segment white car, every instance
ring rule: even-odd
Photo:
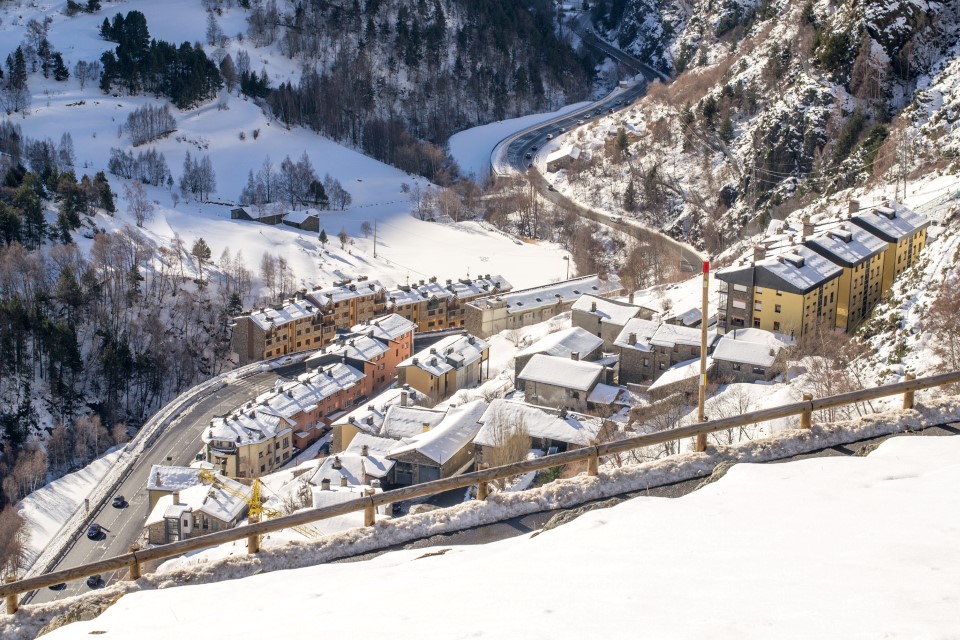
[[[553,138],[553,134],[547,134],[546,139],[550,140],[551,139]]]

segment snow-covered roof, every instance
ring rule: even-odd
[[[570,389],[584,391],[592,389],[602,374],[604,366],[594,363],[574,360],[567,358],[560,358],[536,353],[531,359],[517,378],[526,381],[547,384]]]
[[[642,310],[640,306],[591,295],[584,295],[572,305],[572,310],[580,311],[597,315],[602,323],[611,323],[621,327]]]
[[[464,334],[449,336],[400,363],[398,367],[416,366],[434,376],[438,376],[455,369],[460,369],[481,359],[484,351],[489,348],[489,343],[480,338],[464,333]]]
[[[147,490],[179,491],[187,487],[195,485],[200,482],[199,478],[200,468],[176,466],[152,465],[147,482]]]
[[[651,340],[659,328],[660,324],[656,322],[639,318],[633,318],[625,324],[623,329],[614,341],[614,345],[623,349],[630,349],[648,352],[652,352]],[[631,345],[630,340],[631,333],[635,335],[635,343]]]
[[[317,354],[306,361],[309,367],[311,359],[324,357],[332,354],[336,354],[349,358],[364,361],[373,361],[388,351],[388,346],[380,340],[363,335],[347,337],[327,347],[322,354]]]
[[[562,412],[558,410],[510,400],[495,399],[479,419],[482,426],[473,443],[485,446],[496,446],[498,431],[502,429],[509,433],[521,425],[531,437],[553,440],[581,446],[588,446],[596,437],[602,426],[602,419],[573,412]]]
[[[321,312],[314,302],[307,300],[296,299],[285,302],[279,309],[270,308],[250,313],[249,317],[257,326],[266,331],[291,322],[316,316]]]
[[[366,323],[356,325],[350,329],[350,333],[355,334],[364,334],[379,340],[386,341],[396,340],[406,334],[412,332],[417,328],[415,323],[395,313],[376,318]]]
[[[253,403],[249,403],[243,408],[245,412],[248,408],[272,412],[277,415],[289,418],[303,412],[312,411],[325,400],[339,392],[352,388],[361,382],[365,377],[364,373],[349,365],[341,363],[335,363],[325,367],[301,374],[293,381],[278,381],[274,389],[257,397]]]
[[[312,217],[318,217],[317,210],[305,209],[303,210],[295,211],[291,211],[284,215],[283,220],[285,222],[296,224],[301,224],[309,218]]]
[[[762,259],[751,265],[744,259],[739,263],[717,271],[718,279],[731,283],[780,290],[803,295],[839,276],[842,272],[842,267],[830,261],[806,246],[793,244],[785,249],[786,253]]]
[[[700,358],[696,358],[679,363],[669,368],[654,382],[648,387],[648,391],[652,391],[679,382],[695,378],[700,375]],[[712,357],[708,357],[706,367],[708,371],[713,366],[714,362]]]
[[[502,302],[506,303],[507,313],[522,313],[545,306],[551,306],[559,302],[575,301],[585,294],[590,294],[602,296],[606,294],[615,294],[623,289],[617,276],[611,275],[606,279],[602,279],[597,275],[588,275],[581,277],[542,286],[516,291],[510,293],[480,299],[467,303],[482,309],[488,308]]]
[[[674,311],[669,313],[664,316],[664,321],[673,320],[678,320],[684,326],[689,327],[698,324],[702,319],[702,309],[698,306],[693,306],[680,311]]]
[[[197,483],[189,487],[179,490],[179,502],[175,504],[172,495],[167,495],[160,498],[148,517],[145,525],[157,523],[168,517],[175,517],[184,511],[191,510],[195,513],[202,513],[225,522],[230,522],[240,516],[247,507],[251,494],[251,488],[230,478],[218,476],[216,482],[209,484]]]
[[[271,411],[265,411],[258,407],[234,412],[227,416],[214,418],[209,427],[202,432],[202,438],[205,443],[222,442],[232,443],[239,447],[259,442],[291,432],[296,423]]]
[[[371,399],[366,403],[350,412],[339,417],[331,426],[343,425],[350,423],[357,425],[363,431],[374,434],[379,433],[386,414],[391,405],[400,405],[403,389],[396,387],[387,390]],[[416,404],[422,401],[425,397],[422,393],[414,389],[410,388],[407,396],[409,404]]]
[[[430,429],[435,428],[444,418],[447,410],[429,409],[421,407],[404,407],[397,405],[388,406],[378,435],[387,438],[399,439],[411,437],[424,432],[424,424]]]
[[[376,280],[367,280],[324,289],[317,289],[307,294],[308,298],[314,300],[319,304],[324,305],[331,303],[337,303],[355,298],[366,296],[375,295],[384,290],[383,284]]]
[[[712,355],[713,359],[741,363],[761,367],[769,367],[773,365],[780,350],[787,346],[795,344],[795,339],[786,336],[755,328],[744,328],[732,331],[722,336],[718,342]]]
[[[312,491],[312,508],[318,508],[331,506],[359,498],[363,496],[365,491],[372,489],[363,483],[351,483],[346,486],[339,485],[339,480],[332,480],[329,489],[325,490],[318,484]],[[328,525],[337,524],[337,518],[330,518],[312,523],[311,526],[325,535],[336,532],[345,528],[352,528],[360,526],[359,522],[351,523],[351,520],[355,520],[360,513],[355,514],[346,514],[346,518],[340,526],[331,529]],[[374,492],[381,493],[382,488],[372,488]]]
[[[850,223],[837,221],[834,227],[822,233],[808,238],[804,243],[810,248],[831,260],[847,267],[852,267],[884,251],[887,247],[887,242],[866,229]]]
[[[912,234],[929,225],[929,221],[926,217],[899,203],[895,203],[889,206],[877,207],[869,211],[859,213],[850,218],[853,223],[866,229],[877,235],[887,242],[897,242],[904,237]]]
[[[472,279],[448,280],[445,284],[436,281],[416,283],[388,291],[387,296],[393,302],[398,305],[402,305],[419,302],[433,298],[442,299],[449,299],[455,297],[461,300],[485,296],[495,292],[504,292],[512,290],[512,285],[502,276],[488,274],[482,277]]]
[[[575,352],[583,356],[601,347],[603,343],[602,339],[579,327],[572,327],[549,334],[518,352],[517,357],[541,353],[553,356],[569,358],[571,354]]]
[[[356,485],[365,484],[367,475],[374,478],[385,478],[396,463],[386,457],[392,447],[397,446],[397,440],[377,437],[364,433],[360,433],[355,436],[346,450],[338,454],[327,457],[310,479],[311,483],[319,486],[322,480],[327,479],[334,485],[340,485],[340,477],[346,477],[348,484]],[[367,455],[362,455],[363,446],[367,446]],[[335,468],[337,464],[341,465],[339,469]]]
[[[626,390],[620,387],[602,383],[598,383],[591,391],[587,398],[588,402],[597,404],[610,405],[616,402],[621,393],[624,393]]]
[[[395,457],[404,453],[415,451],[440,464],[451,459],[454,455],[472,442],[480,428],[479,420],[487,408],[487,403],[482,400],[476,400],[449,410],[443,420],[435,428],[405,440],[390,451],[390,456]]]
[[[656,346],[671,348],[675,345],[697,346],[701,346],[701,329],[671,324],[661,324],[651,339],[651,343]],[[707,340],[707,346],[711,345],[716,337],[716,331],[708,331]]]
[[[548,155],[545,160],[547,164],[548,164],[557,160],[568,158],[575,160],[580,157],[581,150],[578,146],[572,145],[566,145],[557,149]]]

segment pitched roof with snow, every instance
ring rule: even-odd
[[[483,277],[472,279],[449,280],[445,285],[437,281],[416,283],[388,291],[387,296],[394,304],[403,305],[420,302],[433,298],[442,299],[449,299],[455,297],[460,300],[489,295],[493,293],[510,291],[513,287],[506,279],[499,275],[487,275]]]
[[[224,442],[233,443],[237,446],[243,446],[259,442],[291,432],[296,423],[291,420],[270,411],[265,411],[258,407],[256,408],[239,410],[227,416],[214,418],[209,427],[202,432],[202,439],[207,445],[216,442]]]
[[[700,373],[700,359],[696,358],[679,363],[669,368],[654,382],[648,387],[648,391],[652,391],[673,384],[683,381],[697,378]],[[706,367],[708,372],[714,363],[713,357],[708,357]]]
[[[327,347],[322,355],[336,354],[345,357],[357,360],[372,362],[389,350],[388,346],[379,339],[369,337],[365,335],[358,335],[360,336],[348,337]]]
[[[793,245],[786,248],[786,253],[756,261],[754,265],[744,264],[733,265],[717,271],[717,278],[729,283],[773,289],[803,295],[840,276],[844,269],[804,245]]]
[[[599,364],[549,356],[541,354],[535,354],[517,378],[526,381],[547,384],[564,388],[585,391],[592,389],[599,379],[605,367]]]
[[[575,352],[583,356],[601,347],[603,343],[602,339],[579,327],[571,327],[550,334],[533,343],[517,353],[517,357],[541,353],[552,356],[569,358]]]
[[[274,389],[257,397],[251,408],[268,411],[280,416],[289,418],[300,413],[313,411],[321,403],[338,392],[353,388],[365,378],[364,373],[349,365],[341,363],[337,363],[299,375],[295,381],[278,381]]]
[[[160,498],[148,517],[145,526],[160,522],[166,517],[172,517],[174,512],[191,510],[195,513],[202,513],[224,522],[231,522],[240,516],[247,507],[252,492],[250,487],[227,477],[217,477],[216,483],[210,484],[197,483],[189,487],[179,490],[179,502],[174,504],[172,495],[167,495]]]
[[[580,446],[588,446],[596,437],[602,427],[602,419],[573,412],[565,412],[564,416],[559,410],[509,400],[495,399],[479,419],[482,426],[473,443],[485,446],[497,446],[498,432],[504,430],[509,434],[521,424],[531,437],[558,441]]]
[[[602,383],[598,383],[591,391],[587,398],[587,401],[595,404],[610,405],[616,402],[621,395],[627,391],[623,388],[618,386],[609,385]]]
[[[623,290],[618,278],[612,274],[606,279],[601,279],[598,275],[594,274],[537,287],[515,291],[510,293],[479,299],[466,304],[482,309],[489,308],[501,302],[505,302],[508,313],[522,313],[530,310],[565,302],[575,301],[585,294],[602,296],[606,294],[613,295]]]
[[[601,323],[609,323],[619,326],[625,325],[627,321],[635,317],[642,310],[639,306],[591,295],[584,295],[574,303],[572,310],[590,313],[599,316]]]
[[[578,146],[572,145],[565,145],[565,146],[558,148],[547,156],[545,161],[548,164],[557,160],[566,158],[570,158],[575,160],[579,157],[581,150]]]
[[[383,285],[378,280],[366,280],[358,282],[324,289],[317,289],[307,294],[308,298],[315,300],[320,304],[338,303],[355,298],[379,294],[384,291]]]
[[[487,408],[487,403],[482,400],[476,400],[449,410],[443,420],[435,428],[405,440],[390,451],[390,456],[395,457],[404,453],[415,451],[440,464],[447,461],[473,441],[480,428],[479,420]]]
[[[897,242],[904,237],[926,227],[930,224],[929,220],[924,216],[899,203],[894,203],[894,205],[877,207],[869,211],[858,213],[851,218],[851,222],[870,231],[887,242]]]
[[[669,324],[661,324],[651,339],[651,344],[663,347],[672,348],[676,345],[697,346],[701,346],[701,329]],[[716,337],[716,331],[708,331],[707,340],[708,347],[712,344]]]
[[[263,330],[268,331],[276,327],[292,322],[317,316],[320,312],[319,308],[310,300],[289,300],[278,309],[269,308],[249,314],[250,320]]]
[[[412,437],[423,432],[425,424],[431,429],[436,427],[444,418],[447,410],[429,409],[421,407],[404,407],[397,405],[393,405],[387,408],[385,416],[382,421],[378,435],[387,438],[399,439]]]
[[[439,376],[449,371],[462,368],[480,360],[485,350],[489,348],[489,343],[480,338],[465,333],[449,336],[437,342],[433,346],[418,353],[400,363],[397,367],[415,366],[434,376]]]
[[[339,454],[327,457],[312,476],[310,482],[315,485],[319,485],[323,479],[331,480],[331,485],[339,485],[341,477],[346,477],[349,485],[360,485],[366,483],[366,476],[377,478],[385,478],[396,463],[386,457],[392,447],[397,446],[397,440],[372,436],[364,433],[359,433],[354,438],[348,448]],[[364,445],[367,447],[367,455],[362,455]],[[339,469],[335,468],[336,463],[340,465]]]
[[[311,209],[303,209],[305,210],[291,211],[283,215],[283,221],[288,223],[297,224],[301,224],[309,218],[314,217],[318,217],[318,211]]]
[[[856,225],[837,221],[833,228],[807,239],[805,245],[829,259],[847,267],[853,267],[885,250],[887,246],[887,242],[869,231]]]
[[[652,351],[651,341],[659,328],[660,324],[656,322],[639,318],[633,318],[628,321],[614,342],[614,345],[623,349],[628,349],[648,352]],[[630,340],[631,333],[635,335],[635,343],[631,345]]]
[[[363,334],[382,341],[392,341],[412,332],[417,328],[415,323],[395,313],[393,313],[373,319],[370,322],[356,325],[350,329],[350,333],[355,334]]]
[[[199,474],[201,469],[192,467],[152,465],[147,483],[147,490],[179,491],[187,487],[200,483]]]
[[[775,362],[777,356],[782,349],[795,343],[795,339],[786,336],[755,328],[744,328],[732,331],[722,336],[718,342],[712,355],[713,359],[746,364],[761,367],[771,367]]]

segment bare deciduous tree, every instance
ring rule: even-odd
[[[531,440],[522,416],[514,420],[498,413],[494,418],[490,438],[491,446],[485,449],[483,457],[485,463],[493,467],[506,465],[525,460],[531,447]],[[500,489],[505,489],[508,479],[502,477],[493,483]]]
[[[148,199],[143,185],[139,182],[134,182],[132,186],[124,185],[124,194],[128,204],[128,211],[134,218],[138,227],[143,227],[144,222],[152,218],[154,211],[154,207]]]

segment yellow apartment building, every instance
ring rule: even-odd
[[[929,220],[897,202],[884,206],[875,207],[852,215],[851,222],[887,242],[883,262],[882,295],[886,294],[895,279],[918,260],[921,251],[925,245]],[[852,200],[850,208],[852,214],[859,209],[859,204]]]

